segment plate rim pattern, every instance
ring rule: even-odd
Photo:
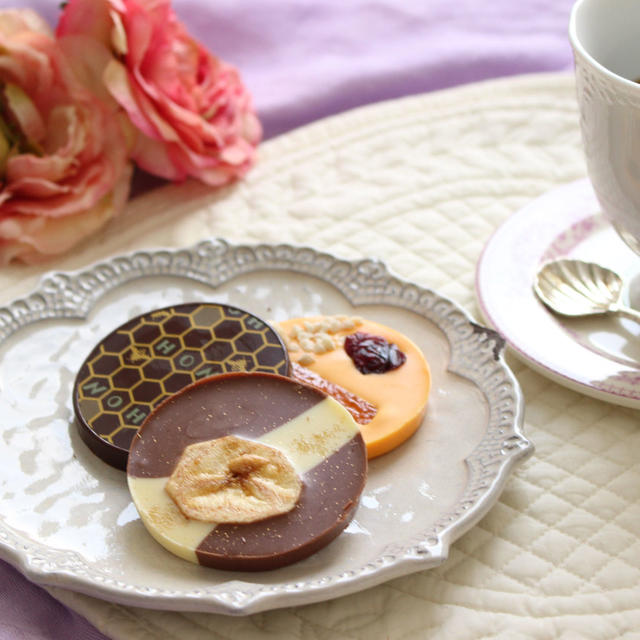
[[[28,543],[0,521],[0,554],[30,579],[44,586],[58,586],[127,605],[178,610],[244,615],[283,606],[306,604],[352,593],[401,575],[437,566],[447,559],[450,544],[480,520],[497,500],[513,466],[533,453],[533,444],[523,433],[524,400],[518,382],[502,356],[506,344],[496,331],[476,323],[464,308],[433,290],[396,276],[383,262],[373,259],[347,260],[310,247],[287,244],[233,244],[216,237],[185,248],[165,248],[142,250],[115,256],[78,271],[47,273],[33,292],[0,307],[0,345],[25,326],[50,318],[85,318],[104,294],[127,282],[143,277],[166,276],[189,278],[215,288],[243,274],[261,270],[289,271],[314,276],[338,289],[352,305],[383,304],[412,311],[441,328],[451,346],[448,370],[471,381],[483,393],[488,405],[487,430],[477,447],[465,460],[468,470],[467,484],[457,503],[428,531],[388,546],[375,558],[359,568],[316,579],[292,583],[262,584],[230,580],[207,589],[171,590],[122,582],[95,568],[76,552],[55,549],[38,542]]]

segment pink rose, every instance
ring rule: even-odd
[[[253,110],[251,98],[235,69],[216,58],[190,36],[176,17],[168,0],[70,0],[62,13],[57,31],[59,36],[88,36],[103,43],[113,54],[100,74],[108,91],[127,114],[137,134],[131,156],[138,165],[150,173],[171,180],[180,180],[193,176],[212,186],[222,185],[244,174],[255,160],[255,147],[261,138],[261,128]]]
[[[97,229],[120,211],[128,196],[131,169],[127,162],[127,150],[118,122],[111,112],[78,81],[46,23],[31,10],[4,10],[0,15],[0,265],[15,260],[34,262],[53,254],[64,252]]]

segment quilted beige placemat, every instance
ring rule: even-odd
[[[81,251],[46,268],[72,269],[117,252],[154,245],[182,246],[211,235],[237,241],[280,241],[312,245],[347,257],[376,256],[401,275],[453,298],[477,316],[473,287],[475,265],[487,237],[509,214],[552,187],[585,176],[573,84],[569,75],[538,75],[501,80],[370,106],[307,126],[262,145],[260,164],[245,182],[212,196],[202,186],[187,184],[151,193],[130,203],[128,213]],[[53,588],[54,596],[83,614],[107,635],[124,640],[231,638],[292,640],[408,638],[632,638],[640,627],[640,413],[589,399],[550,382],[514,359],[510,360],[526,395],[526,431],[538,447],[535,454],[512,475],[499,502],[479,524],[452,546],[449,560],[439,568],[400,578],[358,594],[327,602],[237,618],[216,615],[157,612],[111,604]],[[0,296],[6,301],[33,287],[42,269],[15,269],[0,274]]]

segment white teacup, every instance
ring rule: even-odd
[[[627,244],[640,255],[640,84],[635,81],[640,80],[640,0],[578,0],[571,11],[569,34],[574,53],[578,102],[580,109],[580,122],[589,176],[604,214]]]

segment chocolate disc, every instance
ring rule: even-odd
[[[128,460],[127,477],[130,491],[143,523],[154,538],[172,553],[198,564],[221,569],[249,571],[273,569],[305,558],[331,542],[348,524],[353,517],[366,480],[367,466],[366,449],[357,424],[342,405],[321,391],[283,376],[256,373],[220,375],[194,384],[168,399],[153,411],[134,438]],[[292,509],[285,513],[250,522],[217,524],[213,509],[202,519],[187,518],[167,483],[174,482],[187,455],[184,449],[197,443],[217,446],[229,436],[272,447],[284,454],[302,482],[302,490]],[[202,455],[188,477],[199,489],[197,499],[208,501],[211,494],[230,489],[232,508],[243,516],[252,512],[253,492],[233,494],[234,484],[238,483],[237,468],[231,459],[227,473],[213,472]]]
[[[261,319],[241,309],[218,303],[188,303],[150,311],[123,324],[103,339],[91,352],[80,369],[75,381],[73,400],[80,436],[95,454],[114,467],[125,469],[130,445],[133,437],[151,410],[170,395],[195,382],[209,376],[227,372],[255,371],[289,375],[289,361],[286,349],[277,333]]]

